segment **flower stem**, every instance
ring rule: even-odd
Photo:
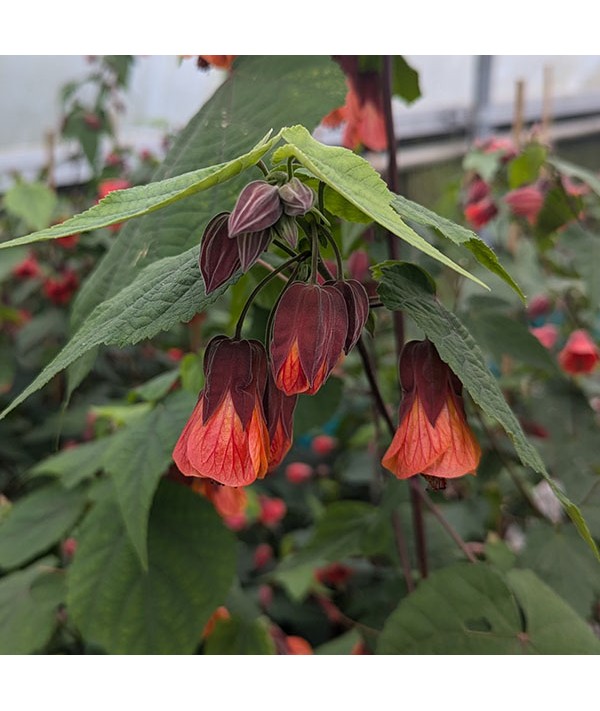
[[[244,321],[247,314],[252,303],[262,288],[280,273],[293,264],[307,259],[311,252],[305,251],[287,260],[261,280],[251,293],[244,306],[236,325],[234,339],[240,339]]]
[[[311,270],[311,283],[316,285],[317,281],[319,258],[319,243],[316,223],[311,223],[311,245],[312,249]]]
[[[261,171],[266,178],[269,174],[269,171],[267,167],[263,161],[259,160],[256,164],[256,165]]]
[[[343,262],[341,253],[339,248],[336,242],[334,236],[325,231],[326,236],[334,252],[336,260],[337,266],[337,279],[343,279]]]

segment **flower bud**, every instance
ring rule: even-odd
[[[591,373],[600,361],[600,351],[586,331],[581,329],[572,332],[567,341],[563,349],[559,353],[558,358],[560,366],[566,373],[574,374]]]
[[[233,238],[246,232],[257,232],[270,227],[275,224],[283,212],[283,208],[277,187],[264,181],[260,180],[251,182],[243,188],[228,221],[229,236]]]
[[[257,232],[245,232],[236,237],[237,249],[242,271],[246,273],[257,260],[260,255],[268,248],[273,236],[273,232],[271,228],[267,228]]]
[[[223,212],[213,217],[206,227],[202,238],[199,261],[199,266],[205,285],[206,294],[209,294],[230,279],[241,266],[237,243],[230,241],[227,226],[229,213]]]
[[[283,204],[283,210],[286,215],[293,216],[300,216],[306,214],[313,206],[315,196],[313,190],[300,181],[297,177],[293,177],[290,181],[279,187],[279,195]]]
[[[288,243],[292,248],[296,248],[298,241],[298,226],[296,220],[292,217],[289,216],[284,213],[275,225],[274,228],[278,235]]]

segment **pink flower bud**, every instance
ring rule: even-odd
[[[291,462],[285,469],[285,476],[290,483],[299,484],[309,481],[313,474],[313,470],[311,466],[303,462]]]
[[[534,186],[525,186],[512,191],[505,195],[504,200],[509,206],[514,215],[525,217],[531,222],[535,221],[542,207],[544,200],[544,195],[538,187]]]
[[[273,558],[273,550],[272,546],[267,543],[263,543],[258,545],[254,552],[254,565],[257,570],[264,568]]]
[[[326,456],[335,450],[337,446],[337,440],[331,436],[323,434],[325,435],[318,435],[313,438],[311,445],[312,451],[321,456]]]

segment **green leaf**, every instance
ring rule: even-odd
[[[582,208],[582,202],[581,197],[569,196],[561,184],[556,184],[547,192],[541,209],[537,217],[535,228],[535,233],[540,237],[544,237],[552,233],[577,218]]]
[[[110,438],[103,438],[81,444],[71,448],[63,450],[43,460],[34,466],[30,473],[33,476],[49,474],[58,477],[62,486],[67,489],[72,489],[82,482],[92,477],[102,469],[104,454]]]
[[[177,381],[179,377],[179,370],[176,369],[162,373],[143,384],[133,389],[133,393],[145,400],[151,402],[155,402],[162,399],[169,392],[171,388]]]
[[[517,598],[526,620],[526,632],[527,638],[525,645],[528,652],[544,654],[600,654],[600,642],[585,621],[577,615],[569,605],[538,579],[533,572],[528,570],[512,570],[507,573],[507,580]]]
[[[162,180],[220,162],[232,161],[246,153],[271,129],[276,133],[281,127],[299,122],[313,129],[327,112],[343,103],[346,91],[343,73],[329,56],[245,56],[237,58],[232,72],[180,134],[153,179]],[[75,327],[79,326],[96,305],[114,295],[127,286],[143,268],[156,261],[179,254],[197,244],[204,227],[217,211],[232,208],[239,192],[245,183],[258,177],[258,170],[232,180],[126,224],[104,259],[82,286],[73,307],[72,319]]]
[[[531,143],[526,146],[520,155],[511,161],[509,165],[508,172],[509,185],[511,189],[516,189],[526,184],[535,182],[539,176],[539,172],[547,157],[547,149],[539,143]]]
[[[235,540],[208,502],[181,485],[163,481],[155,497],[150,520],[148,541],[149,567],[145,572],[130,541],[115,501],[106,500],[96,504],[81,530],[76,553],[69,574],[67,603],[69,611],[86,640],[98,644],[111,654],[192,654],[197,647],[204,627],[213,611],[224,601],[233,580],[235,563]]]
[[[491,152],[485,152],[474,150],[466,155],[463,161],[463,170],[468,171],[473,171],[479,175],[486,182],[492,182],[501,164],[501,153],[497,151]]]
[[[203,387],[204,382],[203,359],[201,356],[193,353],[188,353],[181,360],[179,368],[182,388],[197,395]]]
[[[340,378],[330,377],[319,391],[315,395],[300,397],[294,414],[294,430],[297,435],[303,434],[315,429],[320,428],[330,420],[336,413],[342,399],[343,387],[343,382]]]
[[[391,205],[403,218],[437,230],[440,234],[455,244],[466,247],[474,256],[480,264],[503,280],[525,301],[525,296],[519,286],[506,271],[491,248],[473,231],[438,215],[432,211],[400,195],[395,195]]]
[[[576,612],[586,618],[591,617],[593,604],[600,594],[600,567],[588,550],[580,546],[577,532],[570,526],[553,527],[546,523],[539,521],[528,526],[525,547],[519,557],[519,566],[533,570],[538,576],[571,605]]]
[[[262,655],[275,654],[275,646],[272,638],[269,633],[266,621],[262,618],[249,620],[233,614],[229,619],[221,619],[217,621],[213,631],[206,641],[204,652],[208,655]]]
[[[475,311],[469,318],[468,323],[474,335],[483,348],[491,352],[499,363],[503,355],[508,355],[523,363],[538,368],[547,370],[560,377],[560,371],[555,360],[544,346],[532,335],[527,327],[517,319],[488,310]],[[502,333],[501,339],[497,336]]]
[[[179,392],[157,404],[155,408],[133,424],[123,428],[112,436],[103,458],[104,468],[113,477],[118,501],[127,531],[144,569],[148,567],[147,542],[148,518],[153,498],[160,479],[171,463],[173,448],[195,404],[195,398],[188,392]]]
[[[420,583],[416,591],[404,599],[388,619],[379,638],[377,654],[515,654],[524,653],[569,654],[599,653],[600,644],[586,624],[561,600],[529,571],[511,571],[506,576],[484,565],[459,563],[436,572]]]
[[[335,190],[373,220],[414,247],[479,284],[485,288],[485,284],[455,263],[421,237],[401,219],[391,205],[394,196],[381,178],[368,162],[348,149],[326,146],[315,140],[303,126],[282,129],[281,135],[288,144],[277,149],[274,155],[274,161],[283,160],[291,156],[295,157],[321,180]]]
[[[86,502],[85,490],[80,489],[65,490],[57,482],[39,489],[17,501],[0,525],[0,568],[7,569],[13,568],[27,562],[36,556],[46,551],[61,539],[75,524],[83,512]]]
[[[11,277],[13,269],[22,261],[27,257],[28,251],[26,248],[16,248],[5,254],[0,262],[0,283]]]
[[[441,357],[459,378],[474,400],[488,416],[497,421],[509,436],[521,461],[545,478],[584,538],[600,560],[600,554],[579,509],[565,495],[548,473],[538,453],[526,437],[517,419],[508,405],[496,380],[487,367],[481,351],[461,321],[441,304],[436,298],[413,279],[411,265],[395,265],[382,269],[383,278],[378,290],[381,300],[388,309],[405,311],[435,345]]]
[[[49,640],[57,624],[57,607],[65,600],[65,574],[61,571],[52,570],[52,566],[56,565],[58,561],[53,557],[47,557],[27,568],[0,579],[0,655],[29,654],[42,651]]]
[[[198,270],[198,246],[178,256],[166,258],[147,267],[132,283],[111,299],[99,305],[62,350],[33,381],[0,415],[0,419],[49,381],[53,377],[91,349],[101,344],[122,346],[137,343],[171,327],[176,323],[189,321],[194,315],[216,300],[239,275],[235,276],[209,295],[205,295],[203,282]]]
[[[4,196],[4,207],[8,213],[23,220],[27,226],[37,230],[41,230],[47,227],[51,220],[57,204],[57,198],[55,192],[42,183],[37,182],[29,183],[19,181],[8,190]],[[7,242],[0,242],[0,248],[10,246],[14,240]]]
[[[57,225],[0,244],[0,248],[32,243],[96,229],[123,222],[159,209],[230,179],[258,162],[277,140],[278,136],[271,138],[267,136],[249,152],[233,160],[148,184],[123,190],[114,190],[98,203],[87,210]]]
[[[393,57],[393,83],[392,90],[393,94],[401,97],[405,102],[409,104],[413,102],[421,96],[421,92],[419,84],[419,73],[407,63],[403,56],[398,55]]]
[[[559,158],[552,157],[548,159],[548,163],[556,168],[563,175],[580,180],[589,186],[596,194],[600,196],[600,178],[592,172],[584,168]]]
[[[349,631],[320,646],[315,649],[315,654],[320,655],[350,655],[355,646],[362,642],[362,638],[355,628]]]

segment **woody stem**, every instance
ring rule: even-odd
[[[386,133],[388,159],[387,182],[390,192],[398,193],[398,171],[396,151],[396,141],[394,129],[392,107],[392,83],[393,79],[392,56],[386,55],[383,59],[382,86],[384,117]],[[409,483],[413,516],[413,522],[419,567],[422,577],[426,578],[428,573],[427,554],[421,499],[419,495],[420,485],[417,480],[411,479]],[[393,320],[397,355],[399,359],[404,343],[404,320],[402,311],[393,311]],[[395,235],[388,231],[386,236],[388,245],[388,253],[391,260],[398,260],[400,256],[398,239]]]
[[[305,251],[287,260],[261,280],[251,293],[244,306],[236,325],[234,339],[240,339],[244,321],[247,314],[255,298],[263,287],[280,273],[293,264],[307,259],[310,254],[309,251]]]

